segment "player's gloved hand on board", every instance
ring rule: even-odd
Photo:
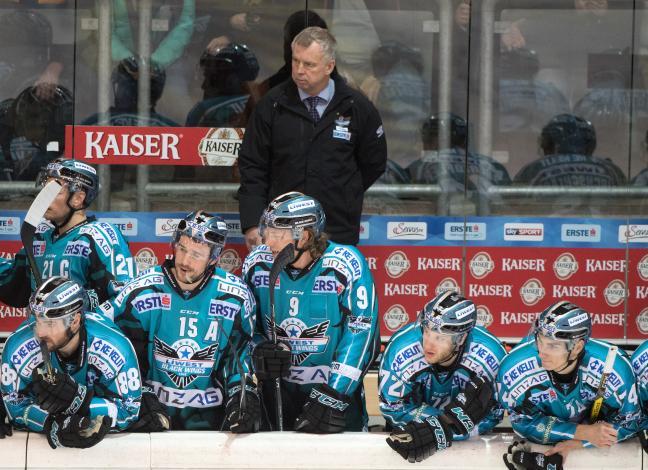
[[[295,422],[295,431],[323,434],[326,433],[336,433],[344,431],[346,424],[346,411],[350,403],[349,398],[335,390],[327,384],[322,384],[313,388],[310,393],[309,398],[305,405],[301,414]]]
[[[291,350],[290,345],[284,342],[277,342],[276,344],[269,340],[265,340],[258,344],[253,351],[253,361],[256,378],[261,381],[275,379],[288,376],[290,374],[291,356]]]
[[[523,440],[519,441],[514,441],[508,448],[508,452],[502,456],[506,467],[510,470],[546,470],[550,469],[555,470],[563,470],[563,456],[557,453],[550,456],[546,456],[542,453],[538,452],[533,452],[529,443]]]
[[[0,439],[2,439],[6,436],[12,436],[12,427],[10,421],[6,420],[7,416],[2,399],[0,397]]]
[[[143,385],[142,392],[141,403],[138,420],[131,425],[128,429],[129,432],[162,432],[170,429],[170,419],[165,406],[161,404],[153,389]]]
[[[454,434],[461,435],[470,434],[480,421],[484,418],[491,408],[494,402],[493,393],[493,388],[490,382],[486,381],[481,377],[471,371],[469,380],[462,391],[444,408],[443,421],[447,423]]]
[[[261,407],[259,398],[256,387],[252,381],[248,379],[242,396],[241,385],[233,386],[228,392],[229,397],[226,406],[225,414],[231,432],[236,433],[254,433],[259,431],[261,416]],[[244,409],[242,406],[242,397],[244,397]]]
[[[54,416],[50,415],[45,422],[44,431],[48,440],[49,445],[53,449],[60,447],[85,448],[92,447],[102,440],[111,427],[111,418],[107,416],[98,416],[93,419],[84,416],[74,415],[67,416],[63,415]]]
[[[60,372],[56,372],[51,376],[42,369],[36,368],[32,374],[32,389],[35,395],[36,402],[42,409],[47,411],[51,414],[60,414],[71,415],[73,414],[84,415],[88,413],[90,402],[93,396],[93,391],[84,385],[78,383],[68,374]]]
[[[648,453],[648,430],[640,430],[638,433],[639,438],[644,452]]]
[[[404,426],[393,431],[386,440],[389,446],[405,459],[412,463],[423,461],[432,455],[438,450],[442,450],[451,446],[452,436],[449,426],[436,416],[430,416],[421,422],[417,421],[413,421]]]

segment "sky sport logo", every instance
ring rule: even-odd
[[[387,229],[387,239],[418,240],[427,240],[427,222],[388,222]]]
[[[532,306],[538,303],[545,295],[545,290],[539,279],[532,278],[527,280],[520,289],[520,296],[524,304],[528,306]]]
[[[475,279],[481,279],[486,277],[490,273],[494,270],[495,264],[490,256],[487,252],[479,252],[474,255],[469,264],[469,268],[471,273]]]
[[[388,276],[395,279],[400,277],[411,268],[411,264],[405,253],[401,251],[395,251],[389,255],[385,262],[384,266]]]
[[[601,225],[573,224],[561,224],[561,240],[567,242],[586,242],[595,243],[601,241]]]
[[[504,240],[509,241],[543,241],[544,235],[544,226],[540,223],[506,223],[504,226]]]
[[[619,279],[615,279],[610,282],[604,291],[604,297],[606,302],[609,306],[614,307],[618,306],[625,300],[626,292],[625,283]]]
[[[388,309],[384,315],[383,319],[387,329],[393,332],[397,331],[399,328],[408,323],[409,317],[406,311],[403,306],[399,304],[395,304]]]
[[[559,255],[556,259],[553,264],[553,269],[555,274],[558,279],[563,280],[567,280],[574,274],[578,271],[579,265],[574,256],[570,252],[566,252]]]

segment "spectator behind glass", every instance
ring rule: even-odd
[[[592,156],[597,144],[596,132],[591,122],[573,114],[560,114],[551,119],[543,129],[539,139],[539,145],[544,156],[540,159],[534,161],[523,167],[515,177],[514,182],[536,186],[618,186],[626,184],[626,178],[622,171],[609,159]]]
[[[186,126],[193,127],[245,127],[247,123],[246,107],[249,99],[252,82],[256,79],[259,71],[259,65],[255,54],[242,44],[231,43],[217,50],[206,49],[200,59],[200,68],[203,78],[201,86],[203,90],[203,100],[197,103],[189,112],[186,119]],[[220,181],[234,181],[238,179],[237,166],[232,167],[215,167],[201,168],[199,173],[198,180],[211,182]],[[176,166],[174,172],[174,181],[196,181],[196,175],[195,168],[187,166]]]
[[[41,168],[63,152],[65,137],[65,125],[73,123],[74,103],[72,93],[62,86],[55,86],[53,94],[48,94],[47,98],[40,98],[37,86],[30,86],[22,91],[15,99],[8,99],[0,103],[0,153],[3,157],[2,168],[2,179],[25,180],[34,180]]]
[[[567,99],[553,84],[537,80],[536,76],[539,70],[539,60],[535,51],[523,48],[502,52],[500,57],[499,108],[500,132],[523,131],[539,132],[545,123],[555,115],[568,112],[570,108]]]
[[[130,57],[120,61],[111,74],[114,98],[114,104],[106,111],[92,115],[84,120],[82,124],[86,125],[117,126],[150,126],[173,127],[179,126],[176,122],[156,112],[156,106],[163,93],[166,80],[166,72],[158,65],[152,62],[149,67],[150,75],[150,108],[147,116],[140,115],[138,109],[138,95],[139,59],[135,57]],[[126,179],[126,165],[114,165],[110,167],[112,172],[111,189],[116,190],[121,190]],[[165,171],[161,168],[156,171]]]
[[[388,155],[395,166],[405,168],[417,158],[420,150],[416,148],[414,143],[419,141],[419,125],[427,114],[429,99],[423,77],[423,62],[420,52],[396,41],[390,41],[383,44],[372,53],[372,64],[373,74],[376,80],[369,95],[381,115],[386,132],[389,136],[388,147]]]
[[[421,130],[421,139],[423,146],[420,158],[411,164],[408,169],[413,183],[438,184],[443,192],[463,192],[465,185],[467,190],[485,192],[491,185],[507,185],[511,183],[510,177],[505,167],[490,157],[467,151],[468,126],[464,119],[452,113],[445,113],[437,115],[433,115],[424,121]],[[447,137],[447,144],[443,144],[444,133]]]
[[[643,166],[647,166],[639,172],[632,180],[631,184],[635,186],[648,186],[648,130],[645,135],[642,143],[643,151]]]

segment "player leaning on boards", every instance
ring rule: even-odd
[[[59,182],[62,188],[43,216],[54,226],[34,236],[34,257],[39,270],[44,279],[60,275],[79,282],[87,291],[92,307],[115,295],[121,282],[129,281],[134,275],[133,261],[127,244],[119,230],[111,224],[97,221],[93,216],[86,216],[86,209],[98,195],[99,183],[95,169],[87,164],[72,160],[59,159],[47,165],[37,178],[37,185],[42,186],[53,179]],[[6,288],[0,290],[0,300],[12,306],[26,307],[31,290],[36,288],[32,277],[31,285],[24,261],[25,252],[23,247],[12,264],[0,265],[0,281]]]
[[[324,233],[325,215],[318,201],[301,193],[291,192],[279,196],[270,203],[261,219],[260,226],[264,243],[247,256],[243,269],[243,277],[253,291],[258,304],[257,331],[264,340],[257,345],[253,353],[256,374],[263,384],[264,402],[274,429],[279,427],[274,412],[276,401],[273,380],[284,375],[280,382],[285,429],[316,433],[366,430],[368,419],[364,401],[363,378],[376,353],[379,340],[377,305],[373,280],[365,258],[355,247],[330,242]],[[288,249],[292,263],[280,271],[275,290],[276,318],[274,327],[279,344],[275,345],[267,339],[272,337],[272,318],[269,297],[269,277],[274,263],[280,264],[278,254]]]
[[[638,426],[638,435],[644,452],[648,453],[648,341],[644,341],[635,351],[631,357],[631,361],[636,378],[640,405],[642,412],[642,418]]]
[[[46,280],[33,294],[29,303],[30,316],[7,340],[2,357],[1,392],[11,423],[19,429],[45,433],[51,448],[66,447],[88,448],[99,442],[109,430],[122,430],[136,420],[140,406],[141,388],[139,369],[132,345],[113,323],[102,317],[87,311],[88,301],[86,293],[79,283],[58,276]]]
[[[109,317],[113,317],[135,346],[144,382],[150,389],[143,392],[141,421],[129,430],[150,432],[168,429],[181,430],[230,430],[234,432],[254,432],[259,429],[260,403],[250,372],[248,352],[255,320],[255,305],[253,296],[242,280],[217,267],[217,260],[226,242],[227,226],[223,218],[200,211],[189,213],[179,222],[172,240],[173,258],[140,274],[136,279],[126,285],[116,298],[101,305],[100,310]]]
[[[560,466],[570,450],[583,447],[608,447],[635,435],[640,414],[634,374],[628,357],[620,350],[606,342],[590,338],[592,325],[590,313],[567,301],[560,301],[548,307],[538,317],[531,335],[509,353],[502,362],[498,376],[498,395],[501,403],[509,413],[513,430],[522,437],[536,443],[555,445],[545,455],[542,468],[551,468],[550,465]],[[602,407],[594,407],[609,351],[611,371],[602,391]],[[511,460],[517,448],[513,445],[509,452],[509,469],[516,468]]]
[[[385,351],[380,366],[379,396],[381,411],[389,425],[398,428],[388,439],[388,444],[409,462],[419,462],[436,452],[450,446],[452,441],[466,439],[470,436],[489,432],[503,418],[503,411],[496,401],[494,383],[500,364],[506,352],[499,340],[482,327],[475,326],[477,315],[474,303],[451,290],[438,295],[424,306],[416,322],[406,325],[393,335]]]

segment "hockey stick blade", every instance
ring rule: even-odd
[[[41,275],[34,258],[33,247],[33,240],[37,228],[43,218],[45,213],[61,190],[61,185],[55,181],[50,181],[38,194],[32,203],[26,215],[20,231],[21,240],[24,247],[32,273],[36,281],[37,286],[42,285],[42,280]]]
[[[606,386],[608,378],[613,369],[613,367],[618,349],[617,346],[611,346],[608,350],[602,374],[595,398],[592,407],[590,415],[590,423],[594,424],[597,420],[605,397]]]
[[[277,344],[275,313],[275,300],[274,293],[277,280],[281,272],[287,265],[293,261],[295,257],[294,252],[294,245],[289,242],[277,255],[274,260],[269,276],[269,290],[270,312],[270,324],[272,341]],[[281,378],[276,378],[275,383],[276,417],[278,430],[283,432],[283,417],[281,387]]]

